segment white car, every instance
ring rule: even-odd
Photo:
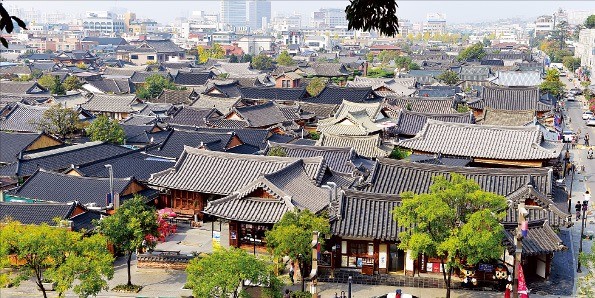
[[[585,111],[582,115],[582,119],[584,120],[588,120],[594,116],[593,112],[589,111]]]
[[[587,126],[595,126],[595,118],[589,118],[586,123]]]

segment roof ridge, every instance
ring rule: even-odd
[[[87,143],[73,145],[49,150],[35,153],[27,154],[22,158],[25,160],[29,160],[36,159],[42,157],[68,152],[80,149],[85,148],[96,146],[104,144],[108,145],[110,145],[106,143],[101,141],[95,141],[93,142],[85,142]]]
[[[494,175],[518,175],[525,176],[528,174],[535,175],[536,173],[543,174],[547,174],[552,169],[551,167],[533,168],[500,168],[478,167],[464,167],[441,165],[422,163],[411,162],[403,160],[398,160],[387,158],[378,158],[376,163],[377,165],[396,166],[438,172],[443,173],[455,172]]]

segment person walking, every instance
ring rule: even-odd
[[[293,264],[293,262],[290,266],[289,273],[289,277],[292,284],[293,286],[294,284],[294,273],[295,275]]]
[[[582,207],[580,201],[576,201],[578,202],[575,205],[576,217],[576,221],[579,221],[581,216],[581,211]]]
[[[572,137],[571,144],[571,148],[574,149],[576,148],[576,139],[577,139],[576,137]]]
[[[589,138],[590,140],[589,136],[588,131],[585,135],[584,139],[585,141],[585,146],[590,146],[589,143]]]

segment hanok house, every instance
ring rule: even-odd
[[[286,72],[288,73],[283,73],[275,77],[275,87],[278,88],[297,88],[301,86],[301,81],[302,77],[300,74],[293,72]]]
[[[241,189],[262,175],[273,173],[286,167],[300,159],[283,157],[276,157],[253,155],[245,155],[210,151],[186,147],[173,168],[152,175],[149,180],[149,184],[161,190],[160,207],[169,207],[175,209],[177,213],[188,214],[200,219],[204,219],[202,212],[209,201],[231,195],[235,191]],[[303,158],[304,167],[308,177],[315,181],[315,185],[320,185],[326,169],[322,157]]]
[[[487,87],[483,87],[480,99],[470,100],[467,105],[473,110],[474,116],[478,119],[482,117],[485,109],[490,108],[499,110],[518,111],[534,111],[536,117],[541,118],[545,116],[545,114],[551,111],[553,107],[549,104],[540,101],[540,95],[538,87],[520,88],[513,88],[493,87],[489,86]]]
[[[404,109],[398,113],[395,126],[389,129],[389,133],[397,135],[400,137],[408,138],[413,137],[419,133],[429,119],[446,122],[461,123],[470,124],[474,122],[474,116],[470,113],[437,114],[415,112]]]
[[[542,132],[537,126],[525,127],[510,127],[456,123],[450,123],[433,120],[428,120],[421,131],[413,138],[399,142],[398,146],[409,149],[415,153],[426,154],[442,154],[461,157],[469,157],[473,159],[472,164],[481,165],[495,165],[513,167],[540,167],[555,163],[562,151],[563,144],[559,142],[544,141]]]
[[[249,246],[254,247],[266,244],[265,233],[288,212],[307,209],[317,214],[329,207],[331,195],[329,191],[319,187],[307,174],[303,160],[297,160],[280,170],[267,174],[260,175],[254,180],[226,197],[209,202],[203,213],[230,221],[229,226],[229,244],[234,247]]]
[[[118,206],[119,203],[127,199],[131,198],[136,194],[142,195],[149,199],[156,198],[157,192],[148,188],[140,183],[132,177],[124,178],[113,178],[114,197],[113,201],[109,199],[108,195],[110,192],[110,178],[85,177],[65,174],[50,171],[42,169],[39,169],[20,186],[7,194],[6,201],[17,200],[22,200],[34,202],[56,202],[61,203],[78,202],[84,206],[100,207],[110,209]]]
[[[6,202],[0,200],[0,220],[9,219],[17,221],[22,224],[32,224],[36,225],[47,224],[51,226],[56,225],[55,219],[59,218],[63,225],[65,222],[72,231],[89,231],[95,228],[93,224],[93,220],[99,220],[103,214],[99,212],[87,209],[78,202],[66,203],[42,203]],[[0,198],[2,194],[0,191]]]
[[[392,146],[383,143],[380,134],[376,134],[364,136],[358,136],[336,135],[324,132],[316,142],[316,146],[335,147],[349,147],[354,149],[358,155],[368,158],[373,159],[380,157],[385,157],[389,155],[392,149]]]
[[[126,119],[132,113],[141,110],[143,106],[142,106],[140,101],[135,94],[125,95],[116,95],[94,94],[87,102],[81,105],[83,109],[97,115],[104,115],[110,118],[119,120]]]
[[[36,150],[40,150],[52,148],[55,148],[64,144],[63,142],[45,133],[17,133],[1,132],[0,130],[0,165],[16,162],[20,154],[25,153],[25,154]]]
[[[240,90],[242,97],[243,101],[253,102],[260,103],[264,103],[268,101],[274,101],[278,103],[291,104],[298,101],[308,96],[305,87],[285,88],[257,87],[241,87]]]
[[[418,163],[381,158],[377,162],[369,177],[355,185],[352,190],[346,190],[337,196],[335,213],[331,213],[331,224],[332,238],[327,243],[327,251],[333,254],[328,263],[331,269],[356,269],[363,274],[398,272],[411,275],[416,272],[429,272],[440,273],[440,267],[435,265],[439,260],[426,255],[413,256],[409,253],[398,249],[400,226],[393,220],[392,210],[401,203],[400,193],[411,191],[417,194],[428,192],[434,176],[441,175],[448,177],[453,173],[460,174],[477,182],[483,190],[504,196],[513,203],[503,223],[508,231],[512,222],[516,223],[517,206],[520,202],[542,208],[530,209],[529,220],[534,221],[541,221],[541,225],[532,224],[530,234],[525,240],[525,262],[526,274],[542,276],[544,271],[549,275],[549,265],[552,253],[564,249],[558,237],[551,228],[569,226],[569,214],[565,212],[567,196],[564,190],[552,185],[552,171],[548,168],[532,168],[522,169],[457,167]],[[504,261],[511,266],[510,253],[510,243],[508,242],[509,251],[504,256]]]

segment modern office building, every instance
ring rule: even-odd
[[[270,0],[251,0],[253,1],[248,1],[247,5],[248,11],[248,25],[251,30],[258,30],[263,28],[263,25],[267,26],[271,21],[271,4]]]
[[[423,33],[428,33],[431,35],[439,34],[443,34],[446,33],[446,15],[443,13],[428,13],[426,19],[426,20],[423,25]]]
[[[313,12],[311,20],[311,26],[314,28],[328,28],[347,27],[348,23],[344,9],[336,8],[324,8]]]
[[[114,13],[107,11],[98,11],[94,12],[87,12],[85,17],[82,19],[83,25],[83,30],[86,32],[95,32],[104,35],[111,35],[117,33],[123,33],[125,30],[125,25],[124,20],[117,17]]]
[[[246,13],[246,0],[221,0],[220,12],[221,16],[221,22],[235,27],[245,26],[247,22]]]

